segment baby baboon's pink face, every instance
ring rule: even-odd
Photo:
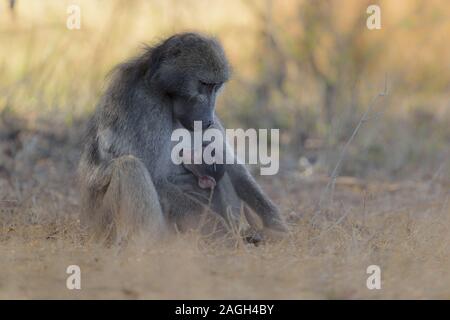
[[[196,150],[191,150],[189,155],[187,155],[188,159],[190,157],[189,163],[183,163],[183,166],[189,171],[194,174],[194,176],[198,178],[198,184],[200,188],[205,189],[213,189],[221,178],[222,178],[225,172],[225,165],[221,164],[214,163],[209,165],[202,161],[202,150],[194,151]],[[199,164],[195,164],[195,162],[202,162]]]

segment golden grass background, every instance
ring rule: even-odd
[[[449,179],[450,113],[450,47],[448,40],[450,5],[447,1],[379,1],[382,11],[382,30],[369,32],[365,26],[365,10],[371,2],[351,0],[341,1],[239,1],[174,0],[166,1],[96,1],[18,0],[12,12],[4,0],[0,3],[0,298],[317,298],[321,299],[400,298],[450,298],[450,232]],[[188,30],[202,31],[218,36],[223,43],[234,69],[233,76],[218,104],[218,111],[230,127],[281,128],[281,171],[276,177],[257,178],[279,206],[290,224],[291,235],[281,242],[257,247],[241,244],[233,249],[219,243],[207,243],[197,234],[177,235],[166,244],[156,247],[105,248],[88,243],[79,225],[79,202],[75,174],[85,122],[103,89],[107,73],[117,63],[139,52],[140,43],[152,43],[173,33]],[[341,150],[371,99],[383,88],[385,73],[388,77],[389,95],[379,103],[350,146],[337,179],[333,201],[319,208],[320,198]],[[82,291],[66,290],[66,267],[72,264],[80,265],[82,274]],[[382,290],[366,289],[366,267],[372,264],[380,265],[382,272]],[[81,30],[66,29],[67,4],[80,4],[82,17]]]

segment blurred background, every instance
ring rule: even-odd
[[[0,0],[0,257],[0,298],[204,298],[295,298],[343,299],[378,298],[450,298],[450,1],[446,0],[213,0]],[[228,128],[280,128],[280,172],[277,176],[257,177],[266,192],[279,206],[291,229],[289,241],[257,247],[224,248],[217,244],[205,244],[199,234],[178,235],[173,244],[132,252],[110,249],[90,243],[79,222],[80,207],[75,174],[87,118],[91,115],[105,86],[108,73],[115,65],[140,52],[143,43],[154,44],[175,32],[199,31],[215,35],[222,41],[233,67],[233,76],[218,103],[218,111]],[[80,264],[83,271],[83,290],[75,292],[65,289],[67,265]],[[366,267],[377,263],[382,269],[382,290],[368,290],[366,286]],[[381,30],[369,30],[366,26],[368,5],[377,4],[381,7]],[[68,6],[77,4],[81,10],[81,29],[67,29]],[[372,101],[377,96],[376,103],[343,154],[343,149]],[[338,177],[329,188],[329,176],[340,159]],[[388,95],[381,98],[386,84]]]
[[[367,8],[374,1],[292,0],[231,0],[130,0],[39,0],[1,0],[0,6],[0,108],[3,130],[9,135],[15,122],[31,131],[46,126],[54,131],[80,127],[86,117],[92,112],[103,89],[108,71],[119,62],[138,53],[143,43],[154,43],[176,32],[199,31],[215,35],[223,42],[234,69],[233,77],[219,103],[218,110],[228,127],[280,128],[282,149],[281,156],[282,170],[329,173],[336,162],[337,156],[372,99],[384,88],[386,75],[389,95],[374,106],[374,112],[364,124],[349,149],[340,174],[352,176],[392,178],[433,175],[447,159],[450,142],[450,3],[445,0],[414,0],[376,1],[381,8],[381,30],[369,30],[366,26]],[[78,4],[81,9],[81,30],[69,30],[66,26],[69,4]],[[0,165],[8,172],[5,152]]]

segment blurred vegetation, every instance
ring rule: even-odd
[[[229,127],[280,128],[285,168],[297,168],[298,158],[305,156],[326,172],[334,165],[340,148],[348,138],[373,97],[383,90],[385,74],[388,78],[389,95],[375,107],[376,114],[364,125],[353,143],[342,169],[344,175],[383,175],[389,177],[408,175],[421,169],[422,174],[431,175],[448,160],[450,140],[450,2],[445,0],[413,0],[377,1],[381,8],[382,29],[370,31],[366,27],[366,9],[373,1],[349,0],[284,0],[280,1],[260,0],[147,0],[17,0],[13,9],[9,9],[9,1],[0,0],[0,112],[12,114],[27,120],[30,126],[41,118],[72,125],[92,112],[104,86],[106,74],[114,65],[139,52],[141,43],[151,43],[176,32],[191,30],[217,35],[223,42],[234,69],[234,75],[219,103],[219,112]],[[67,9],[68,4],[80,4],[82,20],[80,30],[66,29]]]

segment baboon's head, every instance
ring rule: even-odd
[[[151,50],[153,65],[149,70],[151,83],[161,92],[171,99],[174,117],[186,128],[192,130],[194,126],[194,121],[202,121],[203,130],[214,124],[214,112],[217,94],[222,86],[229,79],[230,69],[223,48],[216,39],[193,33],[186,33],[173,36]]]

